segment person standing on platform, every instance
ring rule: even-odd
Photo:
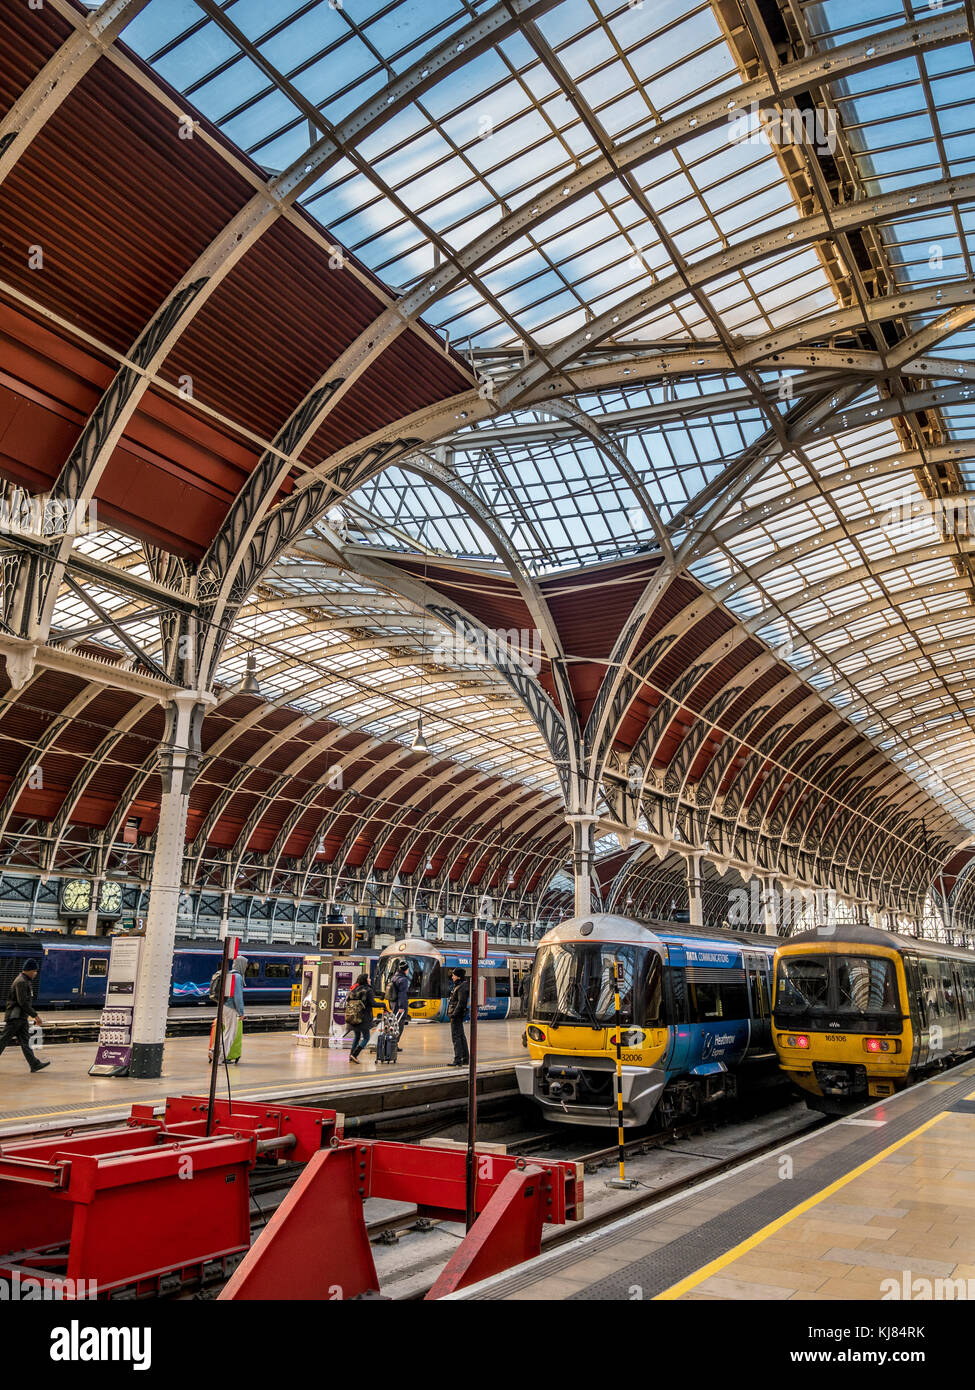
[[[401,960],[398,965],[387,990],[387,996],[389,1007],[393,1013],[399,1015],[400,1039],[400,1047],[402,1047],[402,1037],[409,1022],[408,1003],[409,979],[409,966],[405,960]]]
[[[221,1060],[238,1064],[241,1057],[244,1008],[244,975],[248,962],[247,958],[241,955],[231,962],[228,976],[229,986],[223,1003]],[[216,1024],[215,1020],[211,1030],[208,1060],[212,1062]],[[219,973],[216,980],[219,987]]]
[[[453,1065],[469,1065],[470,1057],[467,1039],[464,1028],[464,1021],[468,1009],[470,990],[470,984],[463,969],[458,967],[452,971],[453,987],[448,1001],[447,1014],[451,1028],[451,1034],[454,1051]]]
[[[0,1034],[0,1055],[12,1041],[19,1044],[32,1073],[48,1067],[51,1062],[39,1060],[30,1048],[30,1020],[34,1019],[40,1025],[41,1019],[34,1005],[34,988],[39,968],[37,960],[29,959],[24,964],[21,973],[16,976],[10,986],[4,1017],[4,1027]]]
[[[374,993],[370,985],[368,974],[362,973],[357,978],[354,986],[349,995],[346,1007],[346,1019],[353,1033],[353,1042],[349,1057],[350,1062],[358,1062],[358,1057],[368,1044],[373,1017],[374,1005]]]

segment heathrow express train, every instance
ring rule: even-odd
[[[11,982],[27,959],[36,958],[41,965],[36,986],[38,1009],[100,1008],[104,1003],[111,942],[105,938],[48,936],[37,933],[0,933],[0,1008],[6,998]],[[455,945],[447,955],[419,937],[382,952],[365,952],[371,976],[382,963],[406,958],[411,967],[409,999],[411,1018],[445,1017],[445,1001],[438,993],[434,1006],[431,988],[450,988],[449,969],[456,964],[470,965],[470,953]],[[293,986],[300,983],[302,962],[315,948],[241,942],[241,952],[249,961],[245,970],[245,1002],[251,1004],[291,1003]],[[213,942],[184,942],[176,945],[170,994],[170,1005],[207,1004],[210,979],[220,965],[223,950]],[[518,1009],[521,976],[531,967],[532,956],[493,951],[482,964],[488,983],[488,1000],[479,1013],[479,1018],[501,1018]]]
[[[385,948],[379,956],[373,982],[379,1011],[385,1003],[390,980],[399,962],[405,959],[410,969],[408,1001],[410,1019],[445,1019],[448,998],[452,988],[451,970],[459,966],[471,975],[471,948],[452,944],[450,947],[420,938],[408,937]],[[495,1020],[517,1015],[522,1011],[521,999],[523,981],[532,969],[533,952],[492,949],[479,960],[479,975],[485,985],[485,997],[478,1010],[478,1019]]]
[[[516,1066],[520,1092],[533,1098],[551,1120],[598,1125],[616,1125],[616,1035],[614,1027],[614,967],[622,965],[621,1003],[623,1123],[630,1126],[645,1124],[656,1110],[666,1124],[679,1115],[695,1115],[702,1104],[735,1094],[742,1068],[773,1072],[775,1057],[771,1043],[770,983],[776,941],[763,936],[654,921],[644,923],[613,915],[597,914],[573,918],[545,934],[537,949],[528,1004],[527,1044],[531,1060]]]
[[[866,927],[842,927],[828,933],[821,928],[789,939],[777,950],[773,1011],[774,1043],[782,1070],[804,1091],[809,1108],[840,1114],[871,1099],[893,1094],[928,1071],[947,1064],[975,1048],[975,952]]]

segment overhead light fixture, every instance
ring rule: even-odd
[[[261,692],[256,673],[256,658],[253,651],[247,654],[245,669],[245,674],[240,686],[239,693],[260,696]]]
[[[429,752],[429,747],[423,733],[422,718],[421,714],[417,720],[417,729],[411,745],[413,751],[425,752]]]

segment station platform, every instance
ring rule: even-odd
[[[96,1052],[92,1043],[58,1045],[43,1059],[51,1062],[49,1069],[31,1075],[18,1048],[9,1047],[0,1058],[0,1135],[127,1118],[133,1103],[161,1103],[169,1095],[208,1093],[209,1079],[206,1038],[169,1039],[165,1046],[162,1077],[154,1079],[92,1077],[87,1074]],[[449,1024],[412,1022],[407,1029],[396,1065],[377,1064],[372,1051],[350,1064],[348,1049],[313,1048],[296,1045],[293,1033],[245,1034],[241,1063],[219,1071],[218,1097],[226,1098],[226,1070],[235,1100],[318,1097],[331,1108],[343,1110],[342,1098],[396,1085],[403,1088],[431,1077],[466,1077],[465,1069],[451,1066],[453,1053]],[[521,1043],[523,1021],[517,1019],[481,1023],[478,1032],[478,1073],[506,1072],[525,1055]]]
[[[971,1298],[975,1293],[975,1067],[972,1061],[786,1144],[723,1175],[568,1242],[515,1269],[449,1296],[454,1299],[577,1300],[803,1300],[828,1301]]]

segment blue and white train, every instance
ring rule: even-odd
[[[594,1125],[617,1124],[614,977],[617,965],[623,967],[620,985],[623,1123],[632,1126],[645,1124],[656,1110],[663,1122],[696,1114],[702,1104],[735,1094],[742,1069],[753,1064],[773,1071],[775,1059],[771,1036],[771,973],[777,941],[769,937],[655,921],[644,923],[613,915],[595,914],[568,920],[544,935],[537,949],[527,1009],[527,1045],[531,1060],[516,1066],[520,1091],[534,1100],[551,1120]]]
[[[40,1010],[100,1008],[104,1004],[111,942],[104,938],[45,936],[32,933],[1,933],[0,938],[0,1008],[12,981],[28,958],[40,961],[36,1000]],[[291,1003],[292,985],[300,982],[302,959],[314,949],[252,944],[241,949],[248,959],[245,975],[245,1000],[252,1004]],[[207,1003],[210,978],[220,964],[222,951],[213,942],[176,944],[170,993],[170,1005]]]

